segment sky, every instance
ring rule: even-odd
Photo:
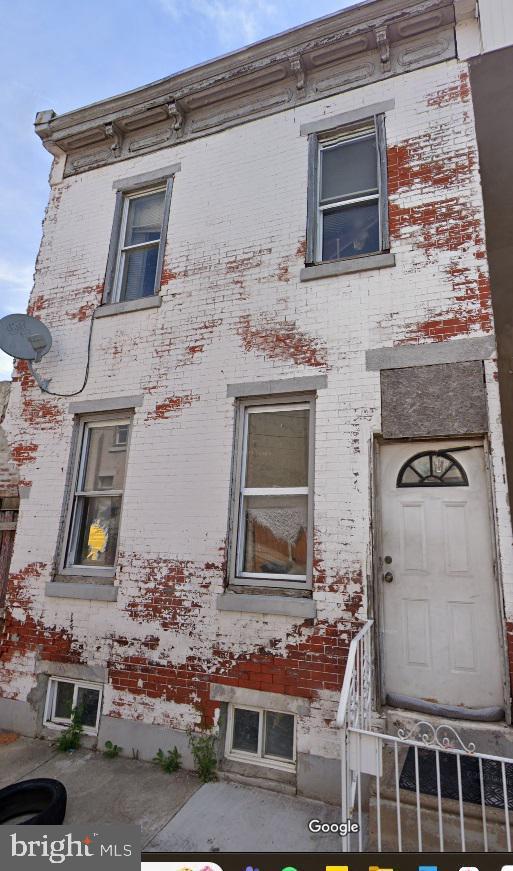
[[[51,159],[32,128],[37,111],[54,109],[58,114],[145,84],[302,23],[352,5],[356,0],[243,0],[65,0],[18,0],[14,3],[0,0],[1,25],[0,32],[0,217],[0,315],[25,311],[32,284],[34,267],[41,236],[41,225],[49,193],[48,179]],[[0,380],[10,377],[12,360],[0,351]]]

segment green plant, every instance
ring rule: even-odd
[[[105,750],[103,751],[103,755],[108,758],[114,758],[120,754],[122,747],[116,744],[109,740],[105,741]]]
[[[189,730],[188,735],[189,744],[195,764],[196,770],[200,779],[204,783],[210,782],[217,779],[216,771],[217,761],[215,746],[216,736],[209,732],[195,733]]]
[[[168,750],[166,755],[160,748],[153,760],[155,763],[159,764],[163,771],[170,773],[177,771],[181,766],[181,755],[175,745],[172,750]]]
[[[78,708],[74,708],[71,713],[71,720],[69,725],[60,735],[58,739],[54,742],[57,749],[63,752],[78,749],[80,745],[83,728],[82,723],[82,711]]]

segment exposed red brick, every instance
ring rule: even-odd
[[[177,278],[177,273],[172,271],[168,268],[164,267],[162,271],[161,278],[161,286],[165,286]]]
[[[405,328],[405,337],[396,344],[405,344],[425,339],[429,339],[433,341],[442,341],[458,336],[468,334],[476,330],[486,333],[493,333],[493,324],[489,283],[488,277],[478,269],[476,277],[471,277],[470,271],[456,266],[450,268],[458,289],[453,299],[446,309],[432,311],[426,319],[409,325]]]
[[[41,294],[37,294],[32,300],[27,307],[27,313],[33,317],[37,317],[47,306],[48,300]]]
[[[190,578],[191,563],[184,560],[156,559],[146,560],[144,566],[144,573],[138,583],[138,592],[136,597],[128,602],[125,610],[133,620],[139,623],[146,622],[158,622],[163,630],[168,630],[174,628],[186,629],[189,618],[199,610],[199,606],[195,605],[189,597],[184,597],[180,589]]]
[[[53,401],[46,399],[39,400],[31,399],[24,395],[22,403],[21,416],[27,424],[39,428],[50,429],[61,424],[63,417],[63,409]]]
[[[260,267],[262,265],[264,257],[272,253],[272,248],[262,248],[248,253],[247,255],[230,258],[226,263],[225,270],[227,275],[244,273]]]
[[[156,405],[155,410],[147,413],[145,420],[149,421],[166,419],[174,414],[178,413],[187,407],[192,405],[193,401],[199,400],[200,396],[191,393],[168,397]]]
[[[295,638],[286,644],[286,655],[278,655],[263,647],[254,653],[235,655],[232,651],[215,645],[208,657],[191,656],[182,664],[163,662],[139,655],[115,657],[110,664],[109,675],[114,689],[134,695],[191,705],[201,712],[203,725],[212,725],[217,704],[210,701],[209,692],[210,683],[215,683],[288,694],[298,697],[312,698],[321,689],[338,692],[341,688],[350,640],[361,624],[342,625],[320,621],[314,629],[304,624],[298,628]],[[277,646],[282,640],[277,638],[270,646]]]
[[[459,82],[456,84],[452,84],[437,90],[432,94],[428,95],[427,100],[428,107],[440,108],[456,102],[461,102],[465,103],[469,102],[471,93],[469,78],[468,74],[466,70],[462,70],[459,75]]]
[[[396,202],[389,202],[389,213],[390,233],[392,238],[400,238],[404,231],[413,227],[418,229],[414,239],[415,247],[424,251],[428,258],[441,250],[454,252],[458,252],[472,244],[479,248],[484,248],[481,218],[477,215],[471,204],[458,196],[439,201],[435,201],[418,206],[403,206]]]
[[[46,567],[45,563],[33,562],[16,572],[11,572],[8,579],[6,605],[7,604],[5,623],[0,638],[0,665],[5,670],[6,666],[14,657],[37,651],[41,658],[54,661],[71,662],[82,662],[82,647],[67,629],[48,626],[40,619],[36,620],[29,612],[32,601],[32,594]],[[0,695],[9,694],[8,683],[4,678],[0,684]]]
[[[475,169],[476,155],[470,147],[439,158],[439,138],[432,131],[390,147],[387,152],[388,170],[388,183],[389,195],[392,196],[403,190],[410,190],[415,184],[428,188],[447,188],[453,185],[460,185],[469,178]]]
[[[38,445],[34,443],[30,443],[26,444],[22,443],[17,443],[19,444],[12,445],[10,449],[11,457],[18,466],[21,466],[27,463],[33,462],[38,450]]]
[[[278,281],[287,283],[290,282],[291,278],[288,262],[287,263],[288,258],[283,258],[280,262],[277,274],[276,276]]]
[[[321,368],[327,368],[326,351],[319,341],[297,328],[295,321],[277,321],[273,314],[259,316],[259,320],[252,320],[249,315],[240,317],[237,331],[246,352],[253,351],[271,359],[291,361],[298,365],[304,365]]]
[[[296,256],[299,257],[304,258],[306,255],[307,242],[306,238],[304,238],[299,240],[297,249],[296,250]]]
[[[186,353],[190,358],[194,357],[198,354],[202,353],[204,349],[204,344],[198,344],[196,345],[191,345],[186,348]]]

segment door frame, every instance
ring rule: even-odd
[[[386,691],[384,675],[383,599],[381,578],[383,570],[381,547],[382,537],[382,518],[380,492],[381,456],[382,449],[393,444],[412,444],[412,454],[415,453],[415,446],[438,441],[444,444],[448,442],[475,441],[477,447],[483,447],[486,482],[488,497],[488,514],[490,526],[494,584],[497,624],[501,653],[501,665],[504,699],[505,721],[508,726],[512,724],[511,696],[502,571],[496,519],[496,501],[490,457],[489,439],[486,435],[412,438],[396,439],[385,439],[379,434],[374,434],[370,445],[370,499],[371,503],[370,532],[372,566],[369,575],[371,586],[368,599],[371,619],[375,620],[373,625],[375,658],[374,695],[379,711],[386,705]]]

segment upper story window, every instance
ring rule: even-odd
[[[149,296],[155,293],[159,250],[162,242],[162,231],[164,212],[165,188],[125,196],[124,200],[113,299],[117,301],[127,301]]]
[[[109,419],[105,417],[81,421],[78,454],[76,458],[72,500],[69,511],[65,560],[63,571],[73,574],[113,575],[117,552],[120,518],[125,479],[129,424],[129,420]],[[119,438],[122,433],[127,436],[121,445]]]
[[[159,293],[160,287],[174,177],[180,169],[180,163],[115,181],[112,187],[117,191],[112,232],[105,279],[104,303],[126,303],[121,310],[138,306],[137,300],[147,299]]]
[[[388,230],[386,188],[386,151],[384,147],[384,123],[382,115],[368,122],[329,135],[312,134],[310,140],[310,165],[307,243],[307,261],[311,263],[329,262],[384,252],[388,247]]]
[[[241,429],[237,459],[238,485],[238,502],[234,514],[234,538],[232,544],[234,553],[233,580],[238,583],[292,587],[304,587],[311,577],[312,533],[313,437],[313,400],[289,402],[258,405],[242,404],[241,409]]]

